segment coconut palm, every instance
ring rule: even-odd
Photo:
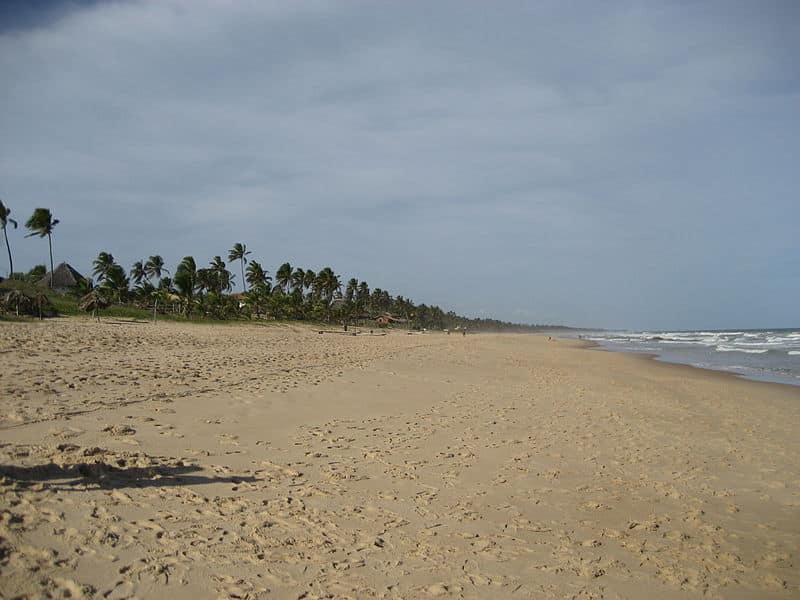
[[[173,282],[183,300],[184,306],[184,312],[188,314],[191,308],[198,285],[197,278],[197,270],[195,260],[190,256],[185,256],[176,269]]]
[[[197,269],[195,276],[197,289],[200,291],[212,292],[216,290],[215,276],[214,271],[210,268]]]
[[[313,294],[315,299],[320,299],[322,306],[326,321],[330,321],[330,307],[337,294],[341,288],[341,283],[338,276],[336,276],[330,267],[325,267],[318,273],[313,286]]]
[[[97,278],[98,282],[102,282],[107,276],[110,271],[115,265],[115,261],[112,254],[105,252],[100,252],[97,257],[93,262],[93,275]]]
[[[186,256],[180,262],[176,271],[182,271],[190,273],[193,277],[193,280],[197,270],[195,259],[191,256]]]
[[[298,266],[293,272],[291,278],[291,285],[293,290],[299,290],[302,292],[304,288],[305,282],[306,271]]]
[[[280,266],[276,273],[275,281],[276,285],[281,288],[284,292],[288,292],[291,284],[292,270],[290,263],[286,262]]]
[[[304,288],[306,292],[312,287],[314,282],[316,279],[316,273],[312,270],[307,268],[304,280]]]
[[[2,227],[8,254],[9,264],[9,277],[13,272],[13,260],[7,233],[7,227],[9,223],[16,229],[18,225],[17,221],[9,217],[11,210],[3,204],[2,200],[0,200],[0,227]]]
[[[231,272],[226,269],[226,263],[222,260],[220,256],[215,256],[210,263],[212,272],[215,280],[215,291],[220,294],[224,291],[230,291],[232,287],[235,278]]]
[[[123,296],[127,295],[130,280],[126,275],[125,271],[119,264],[113,264],[106,273],[103,282],[102,287],[111,293],[115,294],[119,303],[123,302]]]
[[[51,211],[46,208],[36,208],[34,212],[24,226],[32,232],[25,237],[31,237],[37,234],[40,238],[47,236],[49,245],[50,265],[50,281],[49,285],[52,289],[54,268],[52,246],[52,233],[54,228],[60,221],[56,219],[53,219]]]
[[[149,257],[149,258],[144,265],[144,272],[148,280],[154,277],[160,279],[163,274],[170,272],[165,268],[163,258],[159,255],[154,255]]]
[[[251,254],[251,252],[246,250],[246,245],[240,243],[236,243],[233,248],[229,251],[228,258],[229,261],[239,260],[241,268],[243,292],[247,291],[244,269],[244,265],[248,262],[247,256]]]
[[[138,261],[133,264],[130,272],[130,276],[134,283],[138,285],[144,280],[148,278],[147,272],[144,265],[143,261]]]
[[[357,279],[351,278],[348,282],[345,291],[344,298],[347,303],[351,303],[354,301],[359,283]]]
[[[356,295],[356,302],[360,310],[364,310],[369,299],[370,292],[369,287],[366,281],[361,281],[359,284]]]
[[[316,283],[321,294],[325,301],[329,305],[333,301],[335,293],[341,289],[341,283],[338,276],[334,274],[333,270],[329,267],[325,267],[317,274]]]
[[[257,261],[251,261],[248,266],[246,276],[247,282],[253,287],[266,288],[268,292],[268,287],[267,285],[271,278],[263,268]]]

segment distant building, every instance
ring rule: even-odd
[[[53,273],[52,288],[58,291],[66,291],[82,282],[87,282],[91,281],[82,275],[66,262],[61,262],[55,269]],[[50,280],[51,276],[49,272],[37,283],[43,286],[50,286]]]

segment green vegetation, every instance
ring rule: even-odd
[[[412,329],[491,331],[536,331],[547,327],[513,324],[491,319],[469,319],[438,307],[415,303],[401,295],[394,296],[380,288],[371,289],[367,282],[351,277],[344,286],[341,277],[328,266],[317,272],[285,262],[277,269],[273,286],[272,279],[259,262],[248,258],[252,254],[243,243],[236,243],[227,255],[229,262],[239,261],[242,292],[232,293],[236,277],[221,256],[214,256],[206,267],[199,267],[193,256],[185,256],[175,268],[173,277],[159,254],[134,263],[129,271],[118,264],[111,252],[101,251],[93,262],[92,274],[96,281],[80,281],[69,290],[42,289],[39,284],[45,276],[45,267],[39,264],[27,274],[15,273],[7,280],[0,283],[0,311],[5,319],[37,316],[90,314],[133,319],[166,319],[217,322],[258,319],[289,320],[375,327],[400,327]],[[48,237],[51,267],[48,287],[53,288],[53,263],[51,235],[58,222],[48,209],[37,207],[25,226],[31,232],[28,236]],[[8,224],[17,225],[9,217],[10,211],[0,202],[0,213],[4,235]],[[10,267],[11,256],[6,235]]]

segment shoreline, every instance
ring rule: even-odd
[[[662,355],[657,353],[649,352],[640,352],[629,350],[609,348],[597,341],[564,337],[558,339],[569,340],[573,340],[587,344],[583,347],[588,350],[592,350],[643,358],[654,363],[703,371],[709,374],[715,374],[733,377],[738,380],[746,382],[779,386],[793,388],[800,388],[800,383],[795,384],[783,381],[775,381],[750,377],[746,375],[729,370],[698,366],[693,364],[675,361],[661,360]]]
[[[793,387],[739,379],[730,374],[609,352],[586,352],[590,341],[513,334],[329,336],[296,327],[211,328],[184,324],[115,325],[75,320],[34,326],[0,324],[9,377],[1,379],[3,439],[0,459],[0,595],[40,594],[117,597],[170,595],[174,600],[225,597],[401,597],[642,597],[794,597],[800,590],[797,549],[800,542],[800,446],[794,431],[800,410]],[[40,420],[15,425],[24,416]],[[67,414],[79,407],[91,413]]]

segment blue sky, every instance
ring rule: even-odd
[[[56,261],[66,260],[87,274],[98,251],[109,251],[125,266],[157,252],[171,265],[189,253],[202,263],[242,241],[272,273],[282,261],[316,269],[329,265],[339,274],[462,313],[525,322],[653,329],[798,326],[800,322],[800,200],[798,196],[800,143],[800,4],[793,2],[293,2],[171,0],[120,2],[3,2],[0,15],[0,196],[22,224],[36,206],[48,206],[61,221],[53,238]],[[47,259],[47,242],[10,230],[16,266],[26,269]]]

